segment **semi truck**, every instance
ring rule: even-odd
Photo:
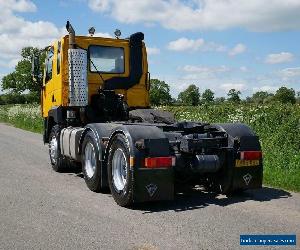
[[[53,170],[63,172],[75,165],[82,167],[82,171],[87,188],[95,192],[110,191],[115,202],[121,206],[129,207],[136,203],[148,201],[173,200],[176,192],[185,186],[193,187],[200,186],[218,193],[227,194],[243,190],[261,187],[263,175],[262,154],[258,136],[245,124],[237,123],[210,124],[199,121],[176,121],[173,114],[159,109],[150,108],[149,93],[151,87],[147,59],[147,53],[143,32],[135,33],[124,39],[120,37],[120,31],[115,32],[116,38],[93,37],[94,29],[90,29],[91,34],[86,36],[77,36],[71,24],[67,22],[66,28],[69,33],[46,48],[46,56],[43,73],[40,69],[39,55],[33,56],[32,69],[33,78],[41,87],[41,110],[44,123],[43,142],[49,145],[49,155]]]

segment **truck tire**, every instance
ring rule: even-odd
[[[86,184],[90,190],[96,192],[100,192],[101,190],[101,163],[99,159],[99,150],[97,144],[96,139],[92,131],[88,131],[84,138],[82,146],[82,170]]]
[[[127,207],[132,205],[133,201],[132,196],[133,198],[133,189],[132,184],[133,174],[130,168],[130,163],[129,144],[126,138],[123,134],[116,134],[112,140],[111,146],[109,150],[108,159],[108,180],[111,193],[113,197],[117,204],[123,207]]]
[[[51,130],[49,137],[49,152],[50,160],[53,170],[57,172],[62,172],[66,170],[68,168],[69,164],[68,160],[64,158],[62,154],[61,155],[60,144],[60,133],[62,128],[58,125],[54,125]]]

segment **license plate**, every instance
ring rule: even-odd
[[[235,166],[238,167],[244,167],[255,166],[259,166],[259,160],[236,160],[236,162]]]

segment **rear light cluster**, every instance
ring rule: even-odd
[[[260,151],[241,151],[240,154],[240,159],[243,160],[258,160],[262,159],[262,152]]]
[[[175,157],[171,157],[172,156],[168,157],[153,157],[145,158],[144,165],[147,168],[169,168],[173,166],[175,166]]]

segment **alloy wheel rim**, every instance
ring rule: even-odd
[[[124,151],[122,149],[118,148],[114,153],[112,160],[112,178],[114,186],[118,192],[122,191],[125,187],[127,182],[127,177],[128,165]]]
[[[56,136],[53,136],[50,141],[49,145],[50,155],[51,161],[55,164],[56,164],[58,152],[58,144]]]
[[[85,171],[88,177],[88,178],[92,178],[94,176],[96,168],[96,158],[94,146],[89,142],[86,146],[85,149]]]

